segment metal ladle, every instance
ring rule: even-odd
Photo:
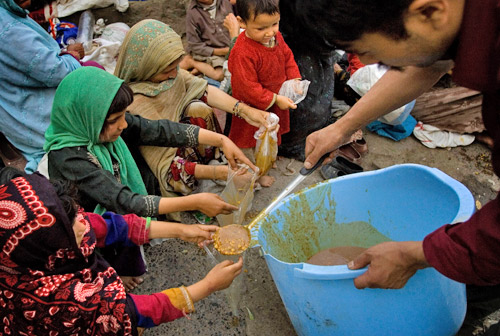
[[[274,201],[263,210],[259,214],[251,223],[245,226],[237,224],[233,224],[222,227],[216,231],[213,237],[214,242],[214,246],[222,255],[235,255],[240,254],[250,247],[251,237],[250,229],[265,216],[285,197],[309,175],[317,169],[330,154],[329,152],[321,157],[318,161],[312,168],[308,169],[304,167],[300,170],[299,174],[277,197]]]

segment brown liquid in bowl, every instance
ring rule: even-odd
[[[366,250],[366,248],[354,246],[340,246],[338,247],[334,247],[323,250],[315,254],[306,261],[306,263],[317,265],[327,266],[338,265],[345,265]]]

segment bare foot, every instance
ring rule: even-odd
[[[476,139],[480,142],[486,145],[489,149],[493,149],[494,143],[493,138],[487,134],[483,133],[481,133],[476,135]]]
[[[276,157],[276,161],[275,161],[273,162],[272,167],[273,169],[277,169],[278,168],[277,163],[278,162],[275,162],[281,160],[285,159],[284,158],[283,156],[278,156]]]
[[[274,177],[267,175],[263,175],[265,176],[261,176],[258,181],[261,186],[264,187],[269,187],[274,183],[276,179]]]
[[[233,178],[233,182],[238,190],[250,186],[250,182],[252,178],[252,174],[248,172],[244,172],[244,173],[237,175],[236,174]]]
[[[126,292],[130,292],[131,291],[141,284],[144,281],[142,277],[122,276],[120,276],[121,279],[125,288]]]

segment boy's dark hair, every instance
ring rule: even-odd
[[[32,0],[30,5],[28,8],[29,11],[34,11],[44,7],[44,6],[48,5],[52,3],[52,0]]]
[[[123,111],[128,106],[133,102],[133,92],[130,88],[126,83],[122,83],[113,100],[106,116],[106,119],[111,115],[115,113]]]
[[[70,221],[72,223],[76,216],[78,208],[79,201],[78,193],[78,189],[75,183],[65,180],[50,180],[50,181],[54,188]]]
[[[245,23],[249,20],[254,19],[259,15],[262,14],[274,15],[272,14],[280,13],[279,4],[279,0],[238,0],[236,3],[236,10],[238,14]]]
[[[395,40],[407,39],[408,34],[404,24],[404,18],[409,6],[414,0],[316,0],[312,1],[306,0],[296,0],[293,11],[297,17],[298,21],[308,28],[309,33],[315,34],[318,37],[333,49],[347,45],[351,42],[359,39],[364,33],[381,33]]]
[[[58,196],[69,219],[72,222],[76,216],[78,207],[78,190],[75,183],[69,181],[63,180],[50,180]],[[25,173],[15,168],[10,167],[0,168],[0,185],[7,184],[11,180],[15,178],[25,176]]]
[[[0,169],[0,185],[2,185],[6,184],[11,180],[13,179],[24,175],[24,172],[12,167],[5,167]]]

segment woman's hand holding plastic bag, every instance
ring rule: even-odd
[[[247,123],[253,126],[258,127],[265,126],[267,123],[267,119],[270,112],[263,111],[252,107],[241,102],[236,107],[235,114],[240,117],[244,119]]]

